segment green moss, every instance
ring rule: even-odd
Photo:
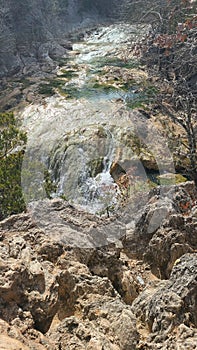
[[[182,183],[187,181],[187,179],[183,176],[180,174],[167,174],[165,175],[161,175],[157,176],[158,182],[159,180],[160,185],[170,185]]]
[[[65,201],[68,201],[68,199],[66,195],[63,194],[59,197]]]
[[[79,89],[78,89],[74,86],[68,86],[68,85],[65,87],[60,87],[58,90],[60,94],[64,96],[68,99],[75,99],[79,98]]]
[[[127,91],[132,88],[134,89],[134,87],[137,89],[142,85],[140,84],[137,85],[135,80],[134,79],[130,79],[128,80],[126,81],[128,82],[122,82],[121,84],[121,88],[125,91]]]
[[[34,82],[25,77],[22,77],[24,78],[14,80],[14,82],[22,84],[22,89],[25,89],[33,84]]]
[[[68,63],[69,59],[70,58],[62,58],[58,61],[59,67],[63,67]]]
[[[177,183],[182,183],[187,181],[187,177],[186,179],[183,175],[179,174],[176,174],[176,183],[179,184]]]
[[[107,138],[108,136],[108,135],[105,128],[102,126],[98,126],[98,129],[96,133],[98,137],[104,139],[102,138]]]
[[[48,84],[40,84],[39,88],[38,89],[38,93],[43,95],[50,96],[54,95],[55,91],[54,91],[53,87]]]
[[[104,57],[99,57],[95,59],[93,59],[90,63],[98,68],[101,68],[105,66],[112,66],[116,67],[125,68],[129,69],[138,68],[140,64],[139,61],[135,60],[128,60],[122,59],[115,57],[113,57],[115,58],[106,56]]]
[[[95,83],[94,84],[90,83],[88,84],[87,84],[81,88],[77,88],[76,86],[72,85],[68,85],[64,87],[59,88],[59,92],[67,98],[69,99],[92,98],[97,96],[101,93],[106,94],[117,90],[112,86],[103,84]]]
[[[92,88],[96,89],[100,89],[102,86],[99,82],[95,82],[92,86]]]
[[[143,94],[144,92],[144,94],[147,98],[151,98],[151,99],[155,97],[158,93],[158,89],[154,86],[150,85],[150,86],[145,87]]]
[[[89,162],[88,165],[88,166],[90,170],[90,176],[94,177],[98,174],[102,172],[103,168],[103,158],[101,157],[94,159]]]
[[[115,90],[117,90],[112,84],[108,83],[101,83],[97,82],[93,84],[92,88],[96,90],[101,90],[105,92],[105,91],[109,91],[110,89],[110,91]]]
[[[146,101],[144,101],[141,99],[126,99],[126,106],[130,109],[145,108],[147,107],[145,105]]]
[[[65,83],[60,79],[52,79],[54,80],[49,80],[49,85],[52,87],[57,88],[63,85]]]
[[[70,70],[72,69],[67,70],[63,69],[60,73],[61,73],[60,77],[62,78],[71,79],[74,77],[76,77],[78,75],[76,71],[74,70]]]
[[[132,109],[141,108],[146,109],[146,107],[154,102],[158,92],[158,90],[153,86],[147,85],[149,86],[143,86],[141,83],[140,90],[141,90],[140,92],[136,94],[131,96],[132,97],[128,96],[126,99],[126,104],[128,108]]]
[[[58,88],[59,88],[64,85],[64,81],[60,79],[50,79],[52,80],[47,80],[46,83],[41,83],[38,89],[38,93],[43,95],[50,96],[54,95],[55,93],[55,89]]]

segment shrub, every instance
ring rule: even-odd
[[[12,214],[19,213],[25,209],[25,204],[22,193],[21,182],[21,170],[25,145],[26,141],[26,134],[19,130],[13,113],[0,113],[0,220]]]

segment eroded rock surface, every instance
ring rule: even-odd
[[[135,226],[131,227],[127,224],[128,229],[123,241],[123,245],[126,253],[131,257],[143,259],[149,263],[154,274],[161,278],[168,278],[175,261],[181,256],[186,253],[192,253],[196,251],[197,247],[196,232],[197,228],[196,221],[196,190],[191,182],[187,182],[176,186],[172,186],[170,190],[166,187],[163,187],[163,193],[159,193],[157,188],[152,191],[151,197],[140,213]]]
[[[105,215],[101,217],[86,213],[59,199],[40,202],[38,208],[48,209],[48,218],[55,218],[57,214],[63,219],[60,223],[54,221],[45,222],[33,214],[32,209],[28,212],[8,218],[0,223],[0,327],[2,349],[58,350],[63,349],[99,350],[170,349],[196,349],[197,301],[196,273],[197,269],[196,244],[196,218],[195,189],[192,183],[188,182],[178,186],[172,186],[165,189],[165,196],[159,197],[159,188],[148,194],[148,203],[132,216],[129,212],[132,205],[125,206],[124,210],[109,218]],[[103,245],[81,246],[84,237],[90,239],[97,236],[103,238]],[[76,240],[67,240],[69,236],[78,235]],[[189,200],[190,205],[182,205]],[[77,243],[78,236],[81,240]]]
[[[141,348],[146,349],[174,349],[178,348],[183,349],[196,349],[197,331],[196,332],[197,317],[197,307],[196,303],[197,297],[197,254],[185,254],[175,262],[169,280],[150,284],[147,288],[134,302],[132,306],[132,309],[137,317],[142,321],[144,327],[147,331],[148,335],[145,342],[141,341]],[[143,334],[142,328],[140,333]]]
[[[0,61],[0,76],[9,76],[19,72],[22,68],[23,73],[32,72],[39,69],[39,64],[44,65],[45,69],[50,70],[54,64],[52,60],[62,56],[65,52],[65,45],[63,39],[71,30],[90,27],[101,22],[114,18],[114,13],[111,8],[117,5],[117,1],[99,1],[94,4],[90,1],[80,1],[76,0],[58,1],[54,2],[49,0],[43,1],[32,0],[26,3],[20,0],[16,2],[12,0],[8,2],[2,1],[0,5],[0,42],[1,46]]]

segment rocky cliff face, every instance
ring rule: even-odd
[[[57,225],[49,225],[48,229],[33,219],[31,212],[10,217],[0,223],[0,250],[1,254],[0,267],[0,334],[1,348],[7,350],[14,349],[35,350],[132,350],[152,350],[197,349],[197,317],[197,294],[196,273],[197,269],[196,242],[197,208],[195,201],[196,191],[192,183],[186,183],[167,190],[166,196],[158,200],[158,193],[152,192],[148,203],[138,214],[138,224],[132,225],[128,206],[128,215],[100,219],[90,214],[83,213],[61,200],[44,201],[42,204],[54,219],[57,215],[64,220],[64,229]],[[122,232],[120,240],[99,248],[83,248],[73,244],[72,239],[79,244],[81,239],[90,239],[95,235],[103,240],[106,235],[110,242],[116,231]],[[161,211],[165,212],[165,218],[157,228],[150,230],[151,220],[157,220]],[[189,203],[187,207],[183,206],[184,202]],[[70,245],[67,241],[70,236]]]
[[[12,75],[18,72],[22,69],[25,71],[27,67],[35,68],[37,61],[43,60],[49,61],[54,59],[63,55],[67,46],[67,40],[63,40],[65,36],[71,31],[81,28],[87,28],[104,21],[113,19],[116,13],[117,0],[106,0],[108,1],[98,0],[93,2],[88,0],[58,0],[54,1],[50,0],[33,0],[26,2],[20,0],[18,1],[11,0],[7,1],[1,0],[0,3],[0,77]]]

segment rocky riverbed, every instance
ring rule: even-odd
[[[156,125],[154,120],[134,109],[136,104],[144,103],[151,98],[153,87],[148,81],[145,68],[140,66],[139,61],[131,48],[147,33],[148,26],[132,26],[128,24],[119,24],[102,27],[87,34],[80,42],[74,43],[69,55],[57,70],[56,77],[43,83],[35,90],[36,100],[23,109],[18,116],[22,121],[23,127],[28,132],[28,143],[22,171],[22,184],[26,202],[41,199],[47,195],[53,198],[61,196],[93,213],[101,213],[108,208],[114,210],[125,196],[132,194],[136,188],[143,192],[144,186],[150,188],[155,185],[150,181],[148,171],[154,171],[159,175],[171,173],[171,184],[176,182],[174,162],[166,140]],[[45,185],[46,171],[52,186],[50,195]]]
[[[157,121],[137,105],[152,98],[153,87],[148,84],[146,70],[139,65],[130,47],[137,37],[143,36],[147,29],[120,24],[100,28],[89,33],[73,46],[69,54],[46,80],[36,78],[33,85],[27,84],[23,101],[16,113],[28,135],[28,140],[22,168],[22,188],[27,207],[26,213],[14,215],[0,222],[0,340],[2,349],[51,350],[117,350],[158,349],[175,350],[196,349],[197,339],[196,270],[197,264],[197,216],[196,189],[191,181],[176,185],[175,165],[165,137],[159,130]],[[156,186],[148,174],[153,171],[160,176],[160,186]]]

